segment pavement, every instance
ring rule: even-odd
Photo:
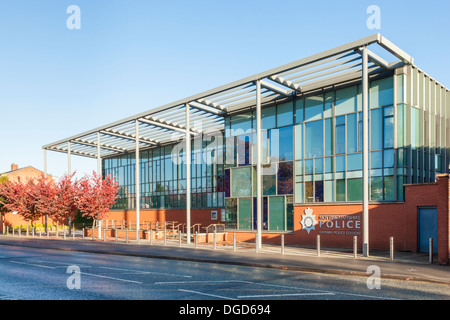
[[[238,243],[236,252],[232,245],[224,246],[218,244],[215,249],[212,244],[199,244],[196,248],[194,243],[180,245],[178,240],[167,240],[165,245],[161,239],[150,244],[149,240],[123,242],[107,241],[76,238],[65,239],[9,236],[0,235],[0,245],[19,246],[48,249],[85,252],[101,254],[123,255],[152,258],[179,260],[237,265],[309,272],[357,276],[369,277],[374,272],[367,272],[369,267],[374,265],[380,268],[381,278],[408,281],[418,281],[441,284],[450,285],[450,267],[428,262],[428,254],[405,252],[394,252],[394,260],[390,260],[389,251],[378,251],[372,250],[369,257],[363,257],[360,252],[355,259],[351,249],[342,250],[327,248],[322,248],[319,257],[315,248],[286,246],[282,255],[280,246],[266,244],[256,253],[254,244],[246,243]]]

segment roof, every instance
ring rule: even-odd
[[[256,102],[256,80],[261,82],[261,104],[296,95],[306,93],[315,89],[362,78],[362,48],[367,47],[369,63],[368,67],[369,75],[379,74],[406,65],[413,65],[413,58],[380,34],[376,34],[346,44],[233,82],[120,120],[90,130],[43,146],[42,149],[73,154],[86,157],[96,158],[99,146],[101,158],[131,152],[136,149],[136,122],[138,126],[139,148],[148,148],[175,141],[184,138],[186,134],[186,106],[190,105],[190,130],[192,135],[224,129],[224,117],[238,110],[254,106]],[[380,50],[389,57],[389,61],[374,52]]]
[[[0,173],[0,176],[4,176],[9,174],[14,173],[28,169],[30,169],[30,168],[43,174],[44,174],[44,172],[32,166],[27,166],[25,167],[24,167],[8,171]]]

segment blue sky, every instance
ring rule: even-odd
[[[43,169],[43,145],[74,135],[117,120],[328,49],[379,32],[415,58],[416,65],[445,85],[450,88],[450,49],[448,17],[450,13],[450,1],[316,1],[267,1],[261,0],[191,1],[33,0],[0,0],[0,107],[2,118],[0,172],[9,171],[11,163]],[[48,151],[48,171],[58,177],[67,170],[67,155]],[[381,10],[381,30],[369,30],[365,24],[369,16],[365,11],[369,5],[378,5]],[[81,8],[81,30],[69,30],[66,25],[67,9],[72,4]],[[72,156],[72,169],[81,174],[96,169],[96,160]]]

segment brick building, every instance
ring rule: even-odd
[[[366,255],[370,248],[389,249],[389,237],[394,237],[397,250],[425,251],[424,244],[429,237],[434,237],[440,263],[448,263],[448,171],[450,156],[450,90],[415,65],[413,58],[380,34],[376,34],[147,111],[44,146],[44,152],[55,151],[75,155],[97,158],[99,171],[115,176],[121,184],[120,196],[110,218],[137,221],[138,229],[142,220],[168,220],[186,223],[189,242],[194,224],[223,223],[228,231],[237,233],[239,238],[254,241],[279,241],[280,234],[285,233],[288,244],[314,244],[316,235],[320,234],[323,246],[352,247],[352,237],[357,235]]]
[[[44,175],[44,172],[35,168],[31,166],[28,166],[21,168],[16,164],[14,162],[11,166],[11,170],[6,172],[0,173],[0,176],[6,176],[9,181],[18,181],[20,178],[20,181],[26,181],[34,178],[38,178]],[[10,226],[24,225],[28,223],[20,216],[9,212],[3,218],[0,214],[0,232],[3,232],[3,224]],[[44,223],[44,216],[40,221],[36,223]],[[50,178],[52,176],[46,175]]]

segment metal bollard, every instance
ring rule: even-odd
[[[42,238],[42,228],[40,228],[39,233],[39,238]]]
[[[129,230],[127,227],[126,232],[126,243],[130,242],[129,241],[129,237],[128,234]]]
[[[354,236],[353,239],[353,253],[355,260],[357,257],[357,246],[358,248],[357,241],[357,236]]]
[[[65,241],[66,237],[66,230],[64,226],[64,228],[63,232],[64,230],[63,234],[63,238]]]
[[[258,233],[256,233],[255,236],[255,252],[257,253],[259,252],[258,243]]]
[[[320,257],[320,235],[317,235],[317,256]]]
[[[103,229],[103,240],[105,243],[106,239],[106,229],[107,228]]]
[[[214,230],[213,239],[213,248],[216,249],[216,230]]]
[[[13,236],[15,236],[15,230],[14,225],[12,231],[13,229]]]
[[[284,240],[284,234],[282,234],[281,237],[281,254],[283,255],[285,254],[285,250],[284,245],[285,245]]]
[[[429,263],[433,263],[433,238],[429,238]]]
[[[154,244],[153,243],[153,232],[151,228],[150,229],[150,237],[149,235],[150,239],[150,245]]]
[[[21,237],[21,228],[19,225],[18,230],[18,236]]]
[[[166,222],[164,225],[164,245],[168,244],[167,243],[166,232]]]
[[[198,233],[196,230],[195,235],[195,248],[199,247],[198,246]]]
[[[119,241],[118,240],[118,236],[117,227],[115,230],[115,242]]]
[[[182,245],[182,242],[181,233],[178,233],[179,237],[179,247],[183,246]]]
[[[390,260],[393,261],[394,259],[394,238],[392,237],[390,237]]]
[[[233,251],[236,251],[237,250],[236,239],[236,233],[233,233]]]

